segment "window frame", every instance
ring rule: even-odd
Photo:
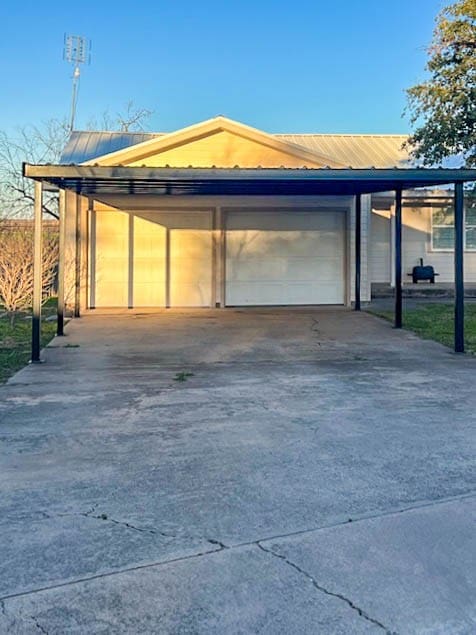
[[[434,228],[450,228],[454,231],[455,227],[454,220],[454,209],[453,212],[453,223],[445,225],[438,224],[434,225],[434,213],[438,210],[444,208],[451,207],[451,202],[447,205],[431,205],[430,210],[431,219],[430,228],[430,251],[438,253],[454,253],[454,247],[437,247],[434,243]],[[476,252],[476,245],[473,247],[467,247],[466,241],[467,229],[476,229],[476,223],[467,224],[466,217],[467,204],[465,199],[464,212],[464,228],[463,247],[465,252]]]
[[[474,247],[467,247],[466,240],[467,234],[467,230],[470,229],[476,230],[476,214],[474,221],[469,225],[467,221],[466,215],[469,205],[469,200],[464,208],[464,247],[466,251],[472,252],[476,252],[476,242]],[[475,215],[476,213],[476,201],[473,202],[475,209]]]

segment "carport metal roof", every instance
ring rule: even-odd
[[[40,362],[42,229],[42,199],[43,185],[62,190],[71,190],[79,195],[91,197],[109,194],[146,194],[158,196],[209,195],[355,195],[355,309],[360,310],[361,246],[361,195],[395,190],[395,328],[402,327],[402,191],[417,188],[453,184],[455,217],[455,352],[464,352],[464,280],[463,275],[464,225],[463,187],[465,182],[476,181],[476,169],[432,168],[373,168],[369,169],[335,168],[223,168],[194,168],[106,166],[94,165],[41,165],[23,164],[23,175],[35,180],[35,242],[32,338],[32,362]],[[59,291],[58,308],[58,335],[63,335],[64,293]],[[59,288],[64,287],[64,249],[60,247]],[[78,272],[80,268],[78,255],[76,259],[76,292],[80,287]],[[64,212],[60,210],[60,226],[64,226]],[[79,315],[79,299],[75,308],[75,314]],[[79,243],[75,252],[79,254]]]
[[[23,164],[23,175],[63,189],[68,189],[85,196],[108,194],[201,195],[355,195],[442,185],[476,180],[476,170],[464,169],[434,168],[350,169],[314,168],[196,168],[146,167],[62,165],[39,165]]]

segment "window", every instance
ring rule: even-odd
[[[438,250],[448,251],[454,249],[454,215],[453,204],[447,206],[434,208],[432,210],[432,250]],[[476,202],[473,198],[465,201],[465,250],[476,250]]]
[[[454,213],[452,207],[448,207],[436,208],[432,209],[432,248],[436,250],[451,250],[454,246]]]
[[[466,249],[471,250],[476,250],[476,201],[469,202],[466,206],[465,231],[465,245]]]

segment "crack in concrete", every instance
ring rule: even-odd
[[[79,516],[105,521],[142,533],[161,536],[167,538],[175,539],[180,538],[192,540],[204,540],[209,543],[220,547],[217,551],[230,548],[229,546],[218,540],[202,536],[198,536],[189,534],[178,534],[165,532],[156,528],[150,529],[135,526],[126,521],[121,521],[110,517],[106,514],[95,515],[94,513],[100,504],[95,504],[91,509],[85,512],[68,512],[52,515],[42,510],[40,513],[46,518],[51,519],[60,517]]]
[[[45,635],[48,635],[48,631],[40,624],[35,616],[30,616],[29,619],[33,621],[38,630]]]
[[[221,548],[215,551],[216,552],[221,551],[225,549],[230,549],[231,547],[218,540],[209,538],[205,538],[206,541],[213,545],[216,545],[220,547]]]
[[[220,546],[220,550],[228,548],[225,544],[217,540],[205,537],[188,534],[184,534],[180,535],[175,533],[171,533],[165,532],[156,528],[150,529],[135,526],[126,521],[120,521],[110,517],[105,514],[101,515],[93,515],[93,511],[96,511],[97,505],[89,512],[78,514],[87,517],[110,522],[139,532],[155,535],[159,535],[163,537],[174,539],[181,538],[193,540],[205,540],[211,544]]]
[[[90,518],[101,520],[125,527],[141,533],[145,533],[155,535],[159,535],[168,538],[177,538],[176,534],[167,533],[157,529],[147,529],[138,527],[131,524],[125,521],[120,521],[110,517],[106,515],[93,515],[90,513],[82,513],[81,515]]]
[[[95,504],[91,509],[85,512],[71,512],[57,513],[53,515],[43,510],[39,512],[44,518],[49,519],[77,516],[96,519],[112,523],[143,533],[158,535],[169,538],[177,538],[177,535],[161,531],[157,529],[146,529],[135,526],[125,521],[120,521],[110,517],[106,514],[94,515],[94,513],[99,505],[100,504]]]
[[[331,523],[285,533],[262,537],[257,540],[251,540],[229,546],[232,548],[254,545],[258,542],[268,542],[288,538],[296,537],[336,528],[351,524],[355,524],[372,520],[376,520],[433,507],[474,498],[476,495],[476,491],[473,491],[451,497],[447,497],[431,501],[420,501],[415,504],[400,508],[396,508],[385,511],[374,513],[361,513],[352,517],[348,516],[345,519]]]
[[[109,517],[104,517],[107,515],[93,515],[89,512],[84,514],[80,514],[88,517],[106,521],[143,533],[146,533],[154,535],[159,535],[163,537],[174,539],[180,538],[192,540],[204,540],[210,544],[219,546],[221,548],[214,551],[219,551],[230,548],[222,542],[218,540],[200,536],[196,536],[189,534],[183,534],[181,535],[169,533],[156,529],[147,529],[135,526],[125,521],[119,521]]]
[[[61,583],[46,586],[26,591],[22,591],[4,596],[0,598],[0,602],[56,589],[70,586],[99,579],[111,577],[119,574],[128,573],[145,569],[172,564],[202,557],[208,555],[216,554],[224,550],[220,548],[202,551],[185,556],[139,565],[132,567],[124,568],[104,573],[79,578]]]
[[[2,613],[8,617],[4,603],[7,600],[65,587],[94,580],[154,567],[163,566],[215,554],[225,550],[233,550],[253,545],[270,554],[287,562],[287,564],[309,578],[313,585],[322,592],[340,599],[344,601],[360,615],[386,631],[387,635],[396,635],[396,631],[390,631],[382,624],[369,616],[344,596],[331,592],[318,584],[309,574],[284,557],[264,547],[261,543],[315,532],[340,526],[349,522],[348,520],[333,524],[269,537],[264,537],[257,540],[230,545],[214,539],[203,537],[209,544],[217,546],[219,548],[201,551],[185,556],[162,560],[150,563],[115,570],[42,587],[10,594],[0,597],[0,608]],[[413,506],[372,515],[363,515],[352,519],[353,523],[415,511],[419,509],[449,503],[474,497],[474,491],[463,494],[434,501],[427,501]],[[79,515],[73,512],[52,516],[41,510],[41,513],[48,518],[54,518],[60,516]],[[89,512],[85,512],[78,514],[83,516],[90,515],[99,505],[95,505]],[[199,539],[199,535],[193,537],[184,535],[184,537]],[[129,527],[139,531],[146,531],[133,527],[129,525]]]
[[[9,614],[7,611],[4,600],[0,598],[0,612],[3,616],[9,620],[9,628],[19,626],[19,622],[25,623],[25,619],[33,622],[38,631],[39,631],[45,635],[48,635],[49,632],[38,621],[37,617],[33,616],[25,615],[20,611],[20,613],[16,615]]]
[[[357,612],[361,617],[379,627],[385,631],[386,635],[398,635],[386,627],[383,623],[372,617],[348,598],[340,593],[333,592],[319,584],[309,573],[290,560],[285,556],[265,547],[259,542],[259,541],[254,544],[264,552],[284,561],[289,566],[296,570],[300,574],[305,576],[317,590],[327,595],[334,597],[343,601],[353,610]]]

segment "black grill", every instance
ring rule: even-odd
[[[436,283],[435,282],[435,276],[440,275],[434,271],[434,267],[430,265],[423,265],[423,260],[421,257],[420,261],[420,265],[413,267],[412,272],[409,276],[412,276],[412,282],[415,284],[421,281],[428,281],[432,284]]]

